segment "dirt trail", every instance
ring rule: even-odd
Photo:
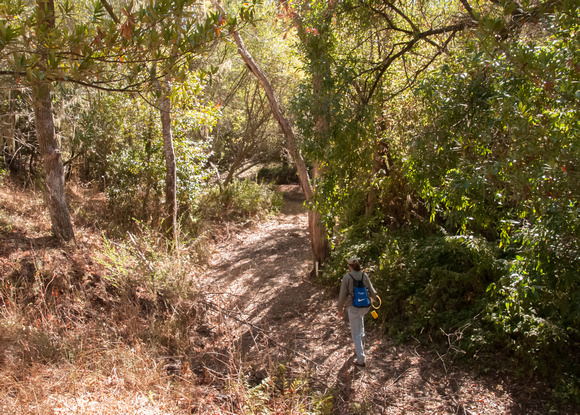
[[[241,361],[258,383],[268,367],[282,362],[294,375],[301,372],[310,373],[312,388],[322,392],[332,389],[335,395],[334,412],[340,414],[364,413],[381,414],[421,413],[478,414],[539,413],[527,396],[511,391],[500,381],[479,378],[474,374],[454,368],[451,361],[433,352],[409,345],[396,346],[376,328],[367,328],[367,367],[363,369],[355,368],[351,363],[354,353],[346,317],[340,321],[336,317],[336,296],[326,288],[316,284],[309,276],[311,264],[307,228],[307,214],[302,205],[304,199],[297,186],[289,185],[282,188],[285,193],[284,207],[279,215],[252,228],[229,234],[222,242],[217,244],[210,265],[211,273],[206,276],[208,282],[213,280],[214,293],[209,299],[229,311],[233,324],[228,336],[234,339]]]

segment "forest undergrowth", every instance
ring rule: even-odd
[[[106,197],[102,193],[80,187],[69,188],[73,216],[76,224],[76,241],[71,243],[58,241],[50,236],[50,221],[41,198],[34,190],[24,190],[6,180],[0,191],[0,313],[0,410],[6,414],[100,413],[170,414],[179,413],[265,413],[254,408],[267,408],[284,413],[302,413],[303,401],[309,399],[289,390],[304,388],[305,382],[298,379],[286,381],[283,366],[275,366],[273,374],[257,390],[242,368],[240,352],[223,318],[224,310],[201,295],[206,288],[200,287],[201,264],[207,257],[211,243],[228,236],[240,226],[251,226],[251,219],[232,225],[217,225],[197,239],[184,243],[169,255],[162,236],[140,225],[120,237],[119,228],[107,229]],[[283,392],[274,398],[273,390]]]
[[[482,376],[454,363],[451,351],[443,355],[416,344],[395,344],[382,334],[385,328],[369,324],[367,343],[371,363],[366,372],[357,371],[349,364],[352,353],[347,322],[335,318],[335,293],[309,280],[309,251],[301,196],[291,186],[280,214],[274,218],[215,226],[200,248],[198,240],[185,241],[170,255],[160,236],[141,225],[124,234],[107,228],[107,213],[104,195],[92,189],[68,187],[76,230],[75,243],[62,243],[50,237],[50,221],[40,195],[5,181],[0,191],[0,412],[10,414],[121,414],[256,414],[489,413],[545,413],[550,410],[576,414],[572,408],[553,407],[539,383],[510,383],[510,379]]]

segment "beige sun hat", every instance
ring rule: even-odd
[[[354,263],[359,263],[359,259],[356,257],[355,256],[351,257],[348,261],[348,264],[351,265],[356,264]]]

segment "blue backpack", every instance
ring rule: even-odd
[[[363,282],[364,278],[364,272],[362,280],[356,280],[349,272],[349,276],[353,279],[353,306],[359,308],[370,307],[370,301],[368,296],[367,289]]]

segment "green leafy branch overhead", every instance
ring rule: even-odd
[[[100,89],[115,91],[135,91],[146,88],[151,78],[159,78],[170,72],[176,80],[184,80],[191,70],[199,66],[197,60],[210,44],[219,37],[223,28],[232,27],[237,24],[237,17],[227,18],[217,12],[211,12],[204,16],[192,0],[163,0],[145,3],[137,8],[132,2],[119,5],[116,12],[106,0],[89,3],[73,3],[68,0],[55,4],[51,1],[38,1],[36,7],[20,1],[9,0],[0,5],[0,75],[11,77],[15,85],[32,85],[40,81],[71,82]],[[44,21],[47,15],[54,24],[37,24]]]

